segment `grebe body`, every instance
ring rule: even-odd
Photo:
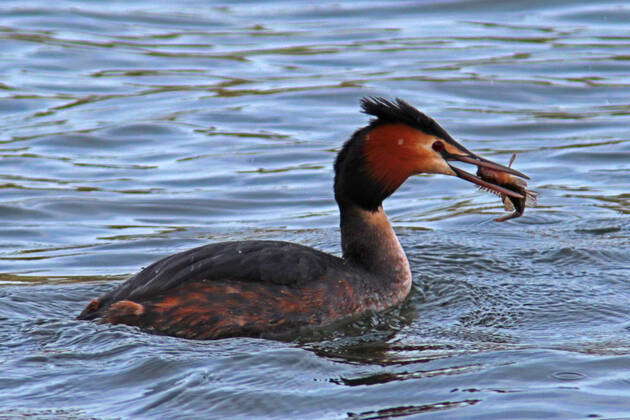
[[[363,111],[375,117],[367,126],[356,131],[341,149],[335,162],[335,196],[340,212],[342,258],[300,245],[278,241],[241,241],[210,244],[166,257],[149,266],[110,292],[91,301],[77,318],[87,320],[100,319],[104,322],[133,325],[157,333],[192,339],[211,339],[238,336],[256,337],[286,334],[304,327],[323,326],[371,311],[380,311],[404,301],[411,289],[412,277],[407,258],[382,207],[382,202],[410,176],[420,173],[438,173],[457,176],[502,195],[522,199],[522,194],[492,183],[453,166],[448,162],[460,161],[498,172],[526,178],[522,173],[479,157],[463,147],[432,119],[400,99],[393,102],[380,98],[364,98],[362,102]]]

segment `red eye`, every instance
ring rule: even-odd
[[[437,141],[432,144],[433,151],[434,150],[437,152],[441,152],[445,151],[445,149],[444,145],[441,141]]]

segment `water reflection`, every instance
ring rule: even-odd
[[[234,2],[227,6],[188,0],[173,5],[145,1],[97,3],[64,1],[54,5],[10,0],[2,2],[0,116],[4,130],[0,140],[0,216],[0,307],[3,372],[0,415],[88,418],[194,416],[277,418],[380,418],[413,416],[505,418],[505,406],[518,418],[626,416],[627,384],[619,375],[628,367],[628,163],[627,119],[629,107],[627,9],[610,0],[589,5],[570,0],[557,3],[459,1],[412,3],[362,1],[357,3]],[[542,193],[539,206],[521,218],[501,225],[490,221],[502,212],[500,201],[451,178],[417,176],[385,204],[411,260],[415,292],[403,307],[286,342],[240,339],[204,343],[143,334],[132,328],[73,321],[82,304],[160,257],[208,242],[257,238],[290,240],[339,254],[337,210],[332,196],[332,161],[342,142],[367,119],[358,113],[357,100],[364,95],[400,96],[434,116],[470,149],[497,161],[519,152],[519,169],[533,176],[531,186]]]

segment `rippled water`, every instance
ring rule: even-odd
[[[625,2],[599,1],[288,2],[122,1],[4,1],[0,5],[0,191],[0,417],[71,418],[375,418],[408,417],[496,419],[599,418],[630,416],[630,226],[628,222],[630,173],[630,6]],[[85,302],[160,257],[208,242],[257,238],[286,239],[338,253],[337,211],[331,193],[331,163],[340,144],[368,119],[358,112],[358,99],[367,95],[402,97],[436,118],[469,148],[502,163],[517,151],[516,167],[533,177],[530,185],[540,193],[540,205],[515,221],[494,224],[492,218],[503,213],[499,200],[459,180],[436,176],[416,176],[385,204],[413,266],[415,287],[408,303],[385,314],[293,342],[240,339],[201,342],[149,335],[128,327],[74,321]]]

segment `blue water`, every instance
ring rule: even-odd
[[[630,417],[630,136],[630,6],[625,2],[536,1],[332,2],[91,1],[4,1],[0,3],[0,284],[0,418],[77,419],[145,418],[368,419],[386,418],[487,419],[561,419]],[[368,120],[358,108],[359,98],[370,95],[401,97],[433,116],[469,149],[505,164],[517,152],[515,167],[531,176],[530,186],[540,194],[539,205],[518,219],[496,224],[492,219],[505,213],[499,199],[460,180],[442,176],[415,176],[384,204],[411,262],[415,287],[405,305],[348,325],[285,342],[238,338],[205,342],[150,335],[130,327],[74,321],[85,304],[158,258],[202,244],[226,240],[283,239],[339,254],[337,209],[332,196],[332,160],[343,141]]]

